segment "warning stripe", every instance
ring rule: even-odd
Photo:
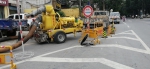
[[[19,21],[19,25],[22,25],[21,21],[20,23]]]
[[[20,30],[20,34],[22,34],[22,30]]]

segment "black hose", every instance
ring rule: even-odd
[[[8,41],[9,40],[13,40],[18,38],[18,36],[9,36],[11,37],[6,37],[0,38],[0,42]]]

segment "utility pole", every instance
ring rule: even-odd
[[[103,11],[105,11],[105,0],[103,0]]]

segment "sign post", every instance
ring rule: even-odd
[[[83,9],[83,14],[86,18],[86,20],[88,31],[88,37],[89,39],[89,35],[90,25],[90,18],[93,14],[93,9],[90,5],[86,5]],[[88,45],[87,43],[88,47],[90,44],[88,38],[87,41],[88,39]]]

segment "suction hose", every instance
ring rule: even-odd
[[[40,15],[36,18],[35,23],[34,21],[32,27],[29,32],[24,38],[23,43],[25,43],[32,37],[34,33],[37,28],[38,24],[38,22],[41,22],[42,20],[42,16]],[[15,49],[21,46],[22,45],[22,41],[19,41],[15,44],[11,45],[13,49]],[[0,48],[0,53],[6,52],[9,51],[9,48]]]
[[[32,14],[27,14],[26,17],[33,16],[38,16],[36,15],[43,13],[41,12],[46,12],[46,7],[44,6],[39,7],[37,10],[36,10],[31,13]]]
[[[33,35],[35,31],[38,26],[38,23],[41,22],[42,22],[42,16],[38,14],[41,14],[43,12],[47,12],[52,15],[55,15],[55,13],[53,9],[52,5],[48,5],[46,6],[42,6],[35,11],[34,10],[31,14],[27,15],[27,17],[32,15],[36,16],[37,14],[38,16],[35,20],[35,22],[33,22],[33,26],[32,27],[27,35],[27,37],[26,35],[23,41],[23,43],[26,43]],[[15,49],[21,46],[22,44],[21,40],[20,42],[19,40],[16,44],[10,45],[14,48],[12,49]],[[7,48],[0,48],[0,53],[9,51],[9,49]]]
[[[36,29],[36,26],[34,24],[31,29],[27,35],[27,37],[26,35],[23,41],[23,43],[26,43],[32,36]],[[19,41],[15,44],[11,45],[13,49],[15,49],[21,46],[22,45],[22,41]],[[9,51],[9,48],[0,48],[0,53]]]

